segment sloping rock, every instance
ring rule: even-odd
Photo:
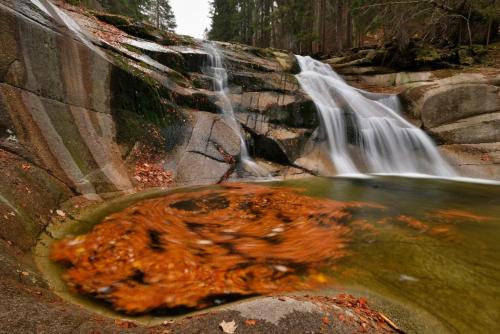
[[[132,185],[124,168],[119,148],[115,141],[115,127],[111,114],[109,85],[111,80],[112,64],[82,43],[75,39],[71,31],[55,26],[46,18],[50,12],[39,14],[35,6],[24,3],[21,6],[24,15],[14,12],[0,3],[0,19],[2,27],[1,42],[11,46],[2,55],[2,59],[13,59],[8,67],[4,67],[3,83],[0,83],[0,110],[3,121],[2,127],[9,130],[17,141],[16,153],[25,156],[81,193],[91,195],[96,193],[131,189]]]
[[[468,84],[468,78],[464,77],[463,80],[456,83],[450,83],[446,80],[433,82],[431,86],[416,88],[411,88],[410,91],[404,93],[404,98],[408,97],[407,103],[414,109],[413,115],[420,115],[425,127],[431,128],[459,120],[468,117],[495,112],[500,110],[500,88],[494,84],[470,81]],[[424,94],[418,94],[419,91]]]
[[[223,181],[231,172],[234,168],[241,149],[240,139],[231,127],[220,117],[213,114],[201,112],[197,112],[193,114],[191,135],[183,148],[179,151],[180,155],[174,178],[175,184],[213,184]]]

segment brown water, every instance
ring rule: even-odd
[[[142,217],[176,214],[181,222],[190,220],[190,229],[185,229],[183,223],[169,225],[182,226],[181,230],[161,230],[159,235],[177,235],[182,247],[156,256],[168,267],[168,254],[181,254],[210,267],[213,272],[234,274],[228,293],[245,296],[303,289],[324,289],[329,286],[354,289],[369,296],[376,295],[406,306],[410,309],[432,315],[433,321],[438,321],[442,332],[461,333],[500,333],[498,322],[500,307],[500,186],[433,180],[386,177],[370,179],[337,179],[315,178],[295,181],[236,186],[239,190],[229,187],[212,187],[179,191],[174,194],[156,193],[143,196],[153,197],[157,207],[174,204],[175,211],[141,212]],[[118,224],[135,219],[134,207],[146,208],[144,198],[130,198],[115,202],[86,217],[87,222],[53,228],[56,237],[70,234],[77,235],[92,231],[85,239],[92,245],[105,248],[96,239],[111,241],[103,229],[107,225]],[[175,282],[177,288],[205,292],[197,294],[180,293],[177,300],[182,304],[189,300],[195,308],[224,302],[224,282],[228,282],[228,275],[218,279],[207,275],[220,290],[216,298],[204,298],[212,292],[195,286],[197,279],[169,279],[161,265],[155,277],[162,285],[163,293],[168,294],[169,283]],[[154,254],[155,245],[166,250],[169,246],[168,237],[146,235],[136,243],[147,246],[135,256]],[[64,279],[72,285],[87,286],[79,292],[87,292],[104,287],[91,280],[97,276],[82,277],[76,274]],[[85,250],[64,252],[67,261],[86,269],[93,268],[88,256],[77,259]],[[245,195],[248,203],[261,203],[261,215],[238,217]],[[140,289],[148,279],[148,268],[135,277],[127,276]],[[49,271],[62,290],[59,277],[67,270],[52,263]],[[218,194],[230,202],[220,206],[220,200],[206,204],[206,194]],[[192,228],[201,222],[206,229],[196,230],[201,238],[191,239]],[[101,232],[91,227],[113,212],[119,212],[100,225]],[[229,240],[220,240],[232,228],[238,230]],[[133,288],[121,291],[120,297],[135,293]],[[110,278],[109,272],[101,268],[102,277]],[[161,303],[149,303],[146,309],[153,309]],[[109,291],[103,289],[99,297],[103,300]],[[154,257],[148,256],[149,268],[154,264]],[[175,207],[175,203],[184,203],[187,207]],[[111,262],[102,262],[104,268],[108,268]],[[106,281],[108,287],[114,282]],[[144,251],[148,246],[150,254]]]

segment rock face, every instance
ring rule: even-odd
[[[235,167],[234,165],[241,151],[241,147],[240,138],[228,124],[219,116],[204,112],[199,111],[194,113],[190,132],[191,136],[184,146],[177,150],[177,156],[179,160],[176,169],[175,180],[177,184],[211,184],[218,183],[225,180],[231,173]]]
[[[7,46],[0,55],[0,146],[36,164],[80,194],[95,198],[100,193],[133,190],[135,181],[131,174],[132,151],[139,143],[148,151],[156,151],[155,160],[167,160],[166,166],[172,171],[178,184],[216,183],[236,167],[239,148],[230,128],[215,114],[219,112],[218,99],[212,90],[212,79],[205,74],[208,56],[201,43],[185,38],[174,39],[159,32],[145,30],[141,35],[151,41],[133,37],[116,27],[135,33],[127,19],[105,15],[90,16],[79,10],[65,11],[44,0],[39,2],[2,0],[1,20],[2,25],[1,42]],[[293,66],[293,56],[275,51],[265,51],[227,44],[219,46],[224,54],[231,74],[231,97],[237,112],[267,119],[276,129],[295,133],[298,144],[308,132],[302,129],[318,126],[315,110],[310,100],[301,92],[293,75],[289,72]],[[281,155],[293,154],[279,162],[293,161],[298,150],[291,152],[287,145],[278,145]],[[274,141],[272,132],[251,132],[254,136]],[[274,157],[264,149],[254,150],[265,157]],[[110,25],[97,19],[116,24]]]
[[[452,74],[442,79],[436,78],[431,82],[423,82],[411,84],[400,94],[409,116],[417,121],[435,140],[441,147],[443,152],[451,161],[462,175],[476,177],[500,179],[500,166],[498,162],[498,155],[500,151],[500,70],[479,70],[473,73]]]

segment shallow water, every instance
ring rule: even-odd
[[[313,196],[322,196],[339,200],[358,200],[378,203],[389,207],[388,216],[402,215],[419,218],[427,227],[410,226],[402,222],[398,224],[375,224],[363,231],[363,227],[354,231],[351,245],[352,255],[340,260],[331,274],[342,284],[358,287],[392,297],[427,311],[439,319],[451,332],[464,333],[493,333],[499,331],[500,297],[500,187],[447,181],[383,177],[365,180],[330,180],[314,179],[306,182],[300,181],[287,185],[300,187]]]
[[[368,296],[377,295],[403,305],[414,311],[429,314],[442,325],[441,332],[460,333],[494,333],[500,331],[500,327],[497,321],[500,310],[500,186],[447,181],[390,177],[375,177],[366,179],[327,178],[315,178],[283,182],[260,183],[261,186],[293,189],[302,195],[339,202],[361,202],[386,207],[380,210],[352,210],[352,218],[337,222],[350,228],[347,240],[346,253],[330,262],[321,263],[316,269],[326,277],[324,282],[338,289],[353,289]],[[53,235],[58,238],[66,234],[86,233],[105,216],[121,210],[143,198],[120,200],[100,209],[83,219],[88,222],[52,228]],[[319,253],[332,246],[317,238],[310,246]],[[186,190],[193,195],[203,189],[222,189],[219,187]],[[57,280],[53,273],[61,274],[64,270],[60,268],[56,271],[50,270],[53,282]],[[165,196],[164,192],[143,195],[149,197]],[[184,197],[185,190],[178,190]]]

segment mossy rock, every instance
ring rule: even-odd
[[[137,21],[131,18],[126,16],[106,13],[98,12],[93,12],[93,15],[98,19],[104,22],[114,26],[119,29],[132,36],[148,40],[154,41],[158,41],[162,39],[162,32],[151,25],[146,23]]]
[[[416,60],[421,63],[429,63],[441,61],[441,55],[437,50],[437,49],[427,46],[425,47],[417,48],[416,56]]]
[[[464,48],[460,48],[457,53],[458,57],[458,60],[459,64],[464,65],[469,65],[469,66],[474,64],[474,59],[471,55],[471,53],[469,49]]]
[[[176,104],[172,103],[173,97],[171,92],[162,85],[131,66],[122,58],[116,57],[115,62],[118,65],[113,68],[111,76],[111,108],[113,117],[116,123],[117,131],[117,142],[131,149],[138,141],[156,150],[165,148],[166,139],[164,135],[164,129],[180,126],[184,123],[185,117]]]
[[[133,23],[133,20],[130,18],[125,16],[106,13],[94,12],[91,13],[99,20],[112,25],[116,27],[119,27],[129,25]]]

